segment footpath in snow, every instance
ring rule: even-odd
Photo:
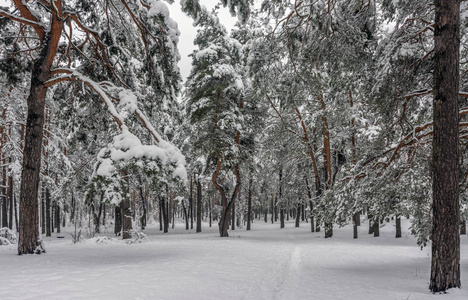
[[[155,228],[144,230],[149,239],[137,244],[128,244],[116,238],[108,240],[93,238],[77,244],[72,244],[70,235],[65,233],[66,239],[49,238],[45,239],[47,254],[16,256],[16,245],[0,247],[0,299],[188,299],[256,299],[373,300],[402,299],[436,300],[468,299],[468,237],[461,236],[461,255],[462,289],[450,290],[448,294],[436,295],[429,293],[430,247],[421,250],[406,230],[400,239],[394,239],[394,227],[391,222],[381,229],[381,236],[377,238],[367,234],[367,223],[363,223],[359,230],[360,237],[356,240],[352,239],[352,227],[335,228],[333,239],[323,239],[323,232],[311,233],[309,224],[301,223],[301,228],[295,228],[293,223],[287,223],[285,229],[280,229],[278,224],[266,224],[257,220],[249,233],[242,228],[230,232],[230,238],[219,238],[216,227],[210,228],[204,223],[203,233],[195,234],[195,230],[185,231],[185,224],[176,224],[176,228],[165,235]],[[408,219],[402,222],[407,227]]]

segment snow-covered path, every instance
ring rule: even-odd
[[[420,250],[411,236],[404,232],[402,239],[395,239],[392,223],[381,229],[381,237],[374,238],[366,234],[367,228],[365,222],[360,228],[360,238],[353,241],[351,227],[335,228],[334,238],[323,239],[323,232],[311,233],[307,223],[301,224],[302,228],[294,228],[294,223],[287,223],[285,229],[280,229],[278,224],[273,225],[255,221],[250,232],[240,229],[230,232],[231,237],[222,239],[218,237],[216,228],[203,227],[204,233],[185,232],[183,224],[179,224],[173,231],[165,235],[153,228],[145,231],[150,239],[140,244],[127,245],[119,239],[100,244],[94,239],[73,246],[68,235],[65,239],[47,238],[47,254],[41,255],[16,256],[16,247],[0,247],[0,299],[315,299],[319,300],[360,299],[445,299],[468,299],[468,238],[462,235],[461,265],[463,290],[451,290],[447,295],[432,295],[427,291],[430,266],[429,248]]]

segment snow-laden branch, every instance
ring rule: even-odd
[[[114,138],[114,145],[110,147],[111,151],[123,151],[127,154],[114,154],[111,160],[128,160],[132,157],[137,158],[145,157],[151,159],[158,159],[164,164],[175,164],[173,175],[178,177],[185,183],[187,179],[185,167],[185,158],[178,148],[169,142],[163,140],[161,136],[138,106],[138,101],[137,97],[131,90],[119,87],[108,81],[98,83],[90,78],[74,70],[63,68],[52,70],[53,75],[62,74],[46,82],[46,87],[64,81],[75,81],[80,82],[93,90],[100,98],[104,103],[122,133]],[[118,111],[112,100],[118,101],[118,107],[122,107],[129,112],[135,114],[142,124],[145,129],[149,132],[155,141],[157,145],[142,145],[140,140],[130,132],[128,127],[125,123],[126,118]],[[117,92],[119,99],[112,98],[108,95],[112,92]]]

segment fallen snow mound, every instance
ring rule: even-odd
[[[6,227],[2,228],[0,228],[0,245],[6,245],[15,244],[19,241],[18,240],[15,233],[13,231]]]

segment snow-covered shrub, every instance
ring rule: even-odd
[[[15,233],[13,231],[6,227],[2,228],[0,228],[0,245],[6,245],[15,244],[19,241],[18,240]]]
[[[147,238],[146,234],[140,231],[131,229],[130,232],[132,237],[125,242],[128,244],[141,243],[144,239],[148,239]]]

